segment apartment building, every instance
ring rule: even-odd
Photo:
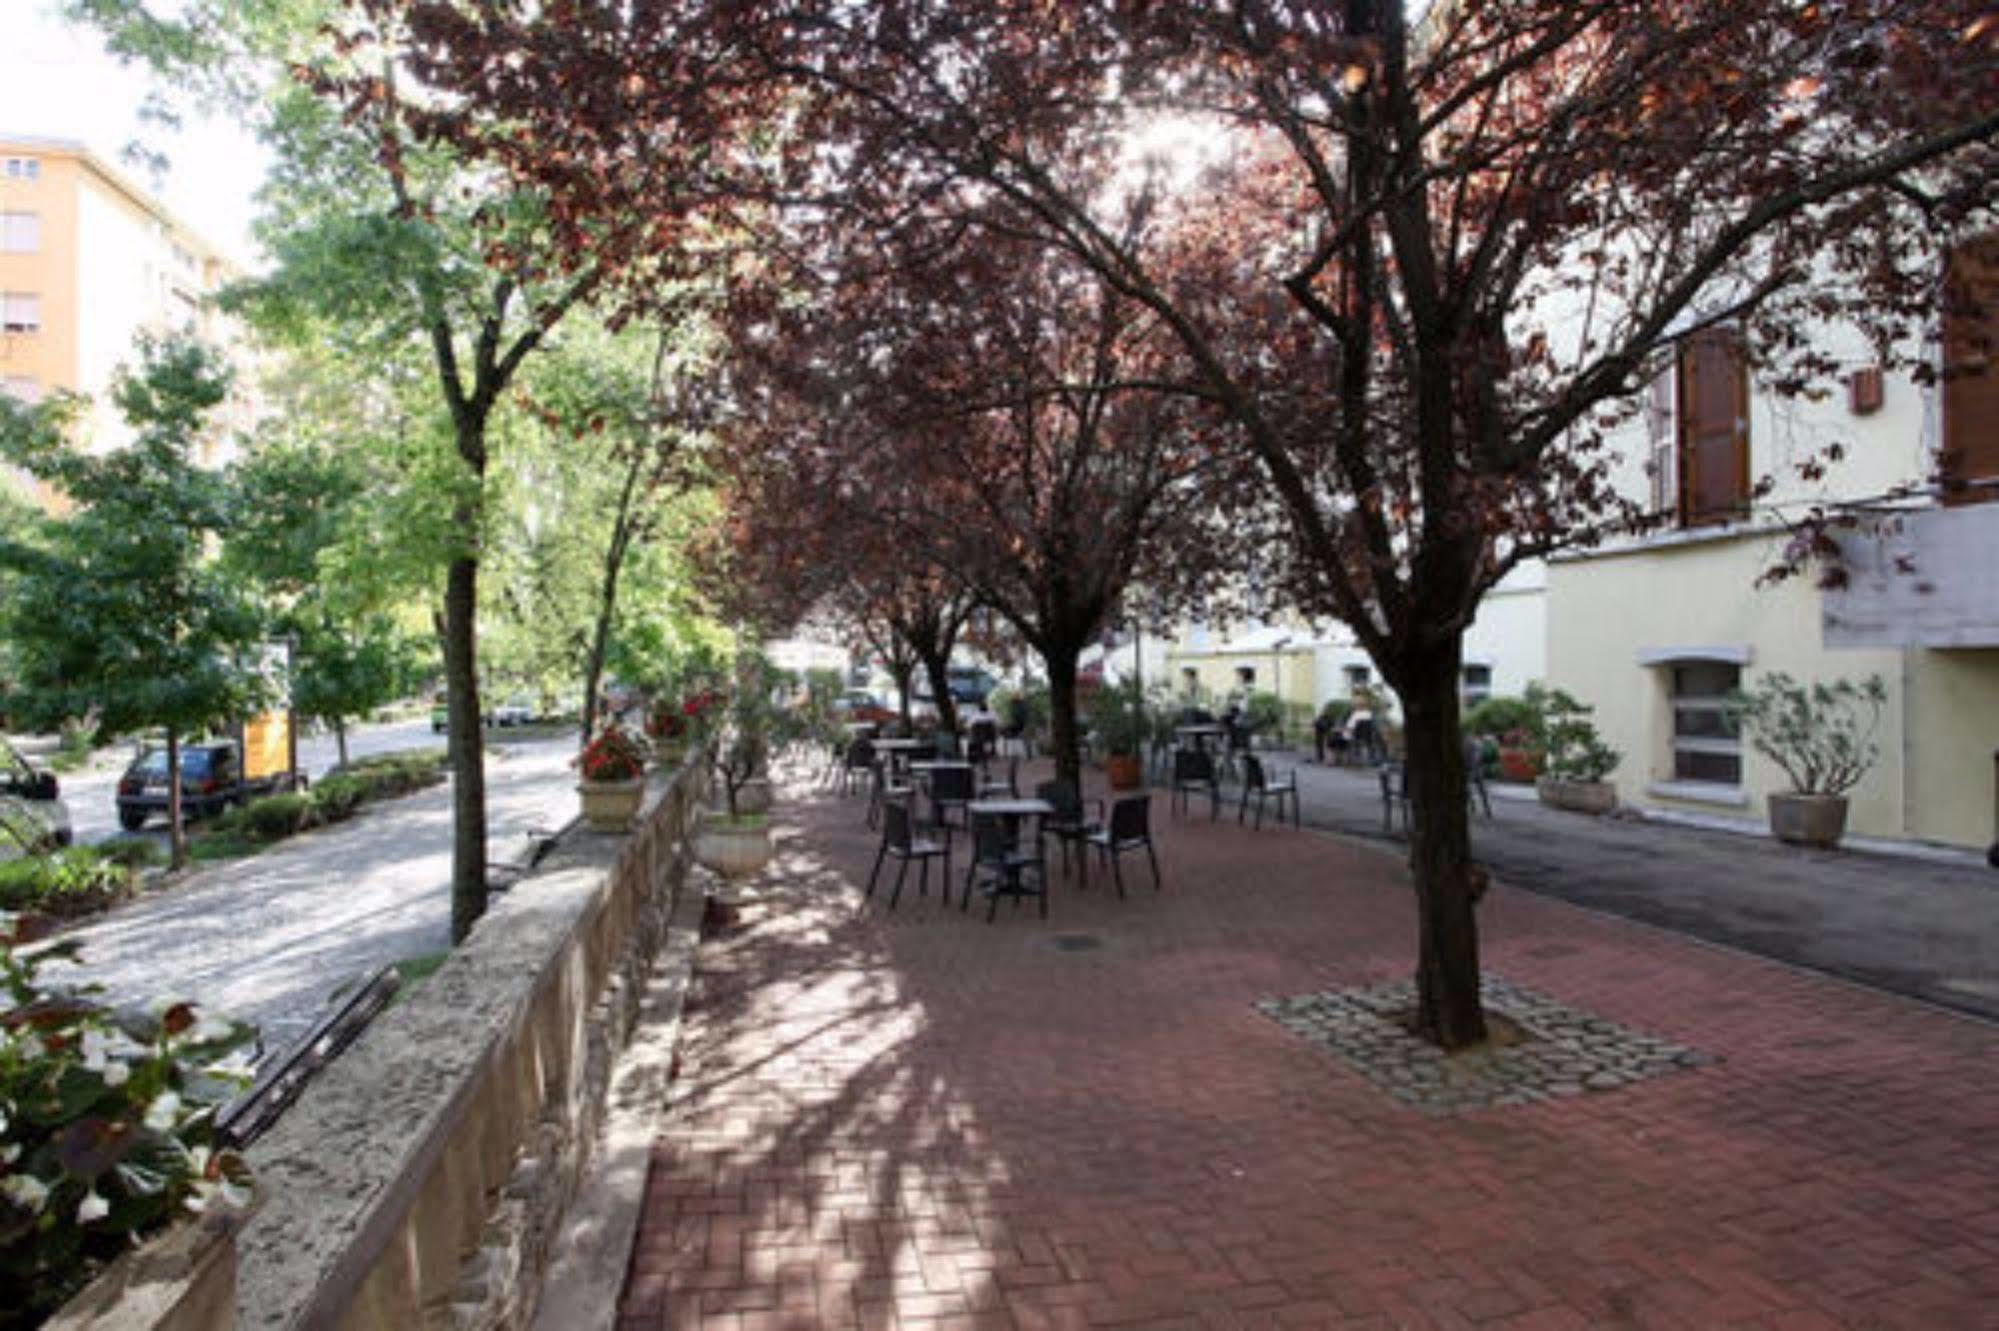
[[[93,399],[77,443],[91,450],[113,450],[125,440],[125,429],[107,395],[116,368],[130,360],[139,332],[189,328],[218,341],[228,341],[228,330],[206,299],[234,274],[221,255],[132,181],[75,141],[0,135],[0,390],[29,401],[66,388]],[[227,431],[219,432],[206,461],[221,462]]]
[[[1686,338],[1623,442],[1619,484],[1666,519],[1653,534],[1552,560],[1548,572],[1548,679],[1595,706],[1605,738],[1625,755],[1613,777],[1625,802],[1657,810],[1761,824],[1767,795],[1789,788],[1781,771],[1738,734],[1721,700],[1772,670],[1806,681],[1882,676],[1889,696],[1878,734],[1882,758],[1851,796],[1850,834],[1982,849],[1995,840],[1995,751],[1999,746],[1999,408],[1999,237],[1954,255],[1931,358],[1935,382],[1882,373],[1867,345],[1824,340],[1844,366],[1842,391],[1819,403],[1765,393],[1741,337],[1722,326]],[[1823,590],[1817,572],[1759,587],[1759,577],[1778,563],[1798,521],[1816,505],[1854,519],[1839,535],[1845,583]],[[1836,442],[1846,453],[1819,478],[1801,475],[1800,466]]]

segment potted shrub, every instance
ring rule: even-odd
[[[730,880],[752,876],[765,868],[772,856],[768,812],[772,804],[768,773],[773,707],[761,670],[752,663],[739,671],[739,686],[727,710],[727,726],[712,761],[723,797],[723,811],[704,815],[694,843],[695,858],[704,866]]]
[[[0,974],[8,1004],[0,1030],[0,1240],[0,1283],[9,1293],[0,1324],[74,1329],[97,1325],[131,1290],[145,1290],[147,1307],[162,1321],[178,1310],[233,1306],[235,1267],[229,1239],[253,1199],[249,1171],[239,1153],[221,1147],[216,1134],[215,1112],[250,1079],[239,1049],[251,1038],[248,1028],[205,1018],[187,1003],[167,1007],[155,1017],[114,1013],[85,990],[47,986],[36,972],[53,959],[74,959],[73,942],[24,956],[16,947],[32,940],[21,920],[0,921]],[[154,1325],[118,1307],[119,1326]]]
[[[593,738],[577,760],[582,778],[578,786],[584,818],[592,831],[616,833],[626,831],[643,803],[646,756],[634,738],[614,724]]]
[[[1151,726],[1141,690],[1133,683],[1100,686],[1092,693],[1089,704],[1089,721],[1094,740],[1104,754],[1104,766],[1111,788],[1120,790],[1135,789],[1143,784],[1143,748]]]
[[[690,705],[674,699],[662,699],[655,702],[648,711],[644,724],[644,732],[652,744],[655,756],[662,767],[676,768],[684,758],[693,726],[692,714],[686,708]]]
[[[1543,747],[1543,774],[1535,783],[1540,800],[1557,808],[1598,815],[1608,812],[1616,806],[1616,787],[1605,779],[1622,757],[1603,742],[1590,718],[1593,709],[1558,689],[1544,692],[1539,698]]]
[[[1847,795],[1880,757],[1875,738],[1887,700],[1885,683],[1878,674],[1857,682],[1844,679],[1805,685],[1784,672],[1771,672],[1760,678],[1752,689],[1731,695],[1731,712],[1755,749],[1779,765],[1791,783],[1792,790],[1767,796],[1768,816],[1773,834],[1783,841],[1824,848],[1834,848],[1843,837],[1848,809]]]
[[[1535,781],[1541,773],[1542,746],[1538,738],[1541,719],[1538,704],[1530,699],[1500,696],[1483,700],[1466,712],[1463,729],[1468,737],[1480,740],[1488,761],[1488,770],[1505,780],[1526,783]]]

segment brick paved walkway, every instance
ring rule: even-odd
[[[1435,1120],[1398,1107],[1339,1061],[1252,1010],[1254,1000],[1406,975],[1414,916],[1400,867],[1389,855],[1318,836],[1159,819],[1167,890],[1138,885],[1127,902],[1058,882],[1048,923],[1004,904],[994,927],[906,894],[896,916],[857,906],[873,845],[855,801],[792,799],[780,863],[738,932],[704,945],[667,1132],[657,1148],[620,1331],[675,1327],[1911,1327],[1999,1327],[1999,1029],[1521,894],[1498,892],[1482,908],[1490,970],[1574,1005],[1721,1056],[1723,1063],[1607,1094]],[[1060,950],[1058,934],[1097,937],[1096,949]]]

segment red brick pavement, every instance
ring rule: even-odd
[[[1340,1061],[1251,1010],[1253,1000],[1406,975],[1414,924],[1401,866],[1379,851],[1301,833],[1157,819],[1168,883],[1156,896],[1141,874],[1129,900],[1059,882],[1047,923],[1004,903],[995,926],[907,893],[894,917],[859,900],[873,845],[856,801],[796,800],[777,869],[739,931],[704,945],[666,1134],[657,1147],[619,1329],[882,1327],[1713,1327],[1999,1327],[1999,1029],[1500,888],[1482,907],[1489,969],[1565,1002],[1721,1056],[1722,1063],[1607,1094],[1434,1120],[1396,1106]],[[1099,950],[1058,951],[1055,933],[1096,934]]]

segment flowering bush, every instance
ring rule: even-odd
[[[614,724],[597,735],[581,753],[578,763],[583,779],[590,781],[627,781],[643,776],[647,757],[632,737]]]
[[[249,1170],[238,1153],[218,1147],[215,1112],[250,1076],[241,1048],[251,1037],[250,1028],[202,1017],[191,1004],[176,1004],[154,1018],[115,1013],[92,999],[93,986],[68,990],[43,985],[37,971],[50,960],[74,958],[75,944],[58,944],[31,956],[20,953],[21,923],[13,916],[0,916],[0,973],[8,1004],[0,1014],[0,1285],[15,1292],[0,1308],[0,1331],[36,1326],[108,1262],[147,1235],[219,1202],[236,1207],[249,1201]]]
[[[670,700],[661,700],[652,707],[645,720],[644,729],[647,736],[656,741],[671,741],[685,738],[692,727],[691,717],[685,712],[683,704]]]

